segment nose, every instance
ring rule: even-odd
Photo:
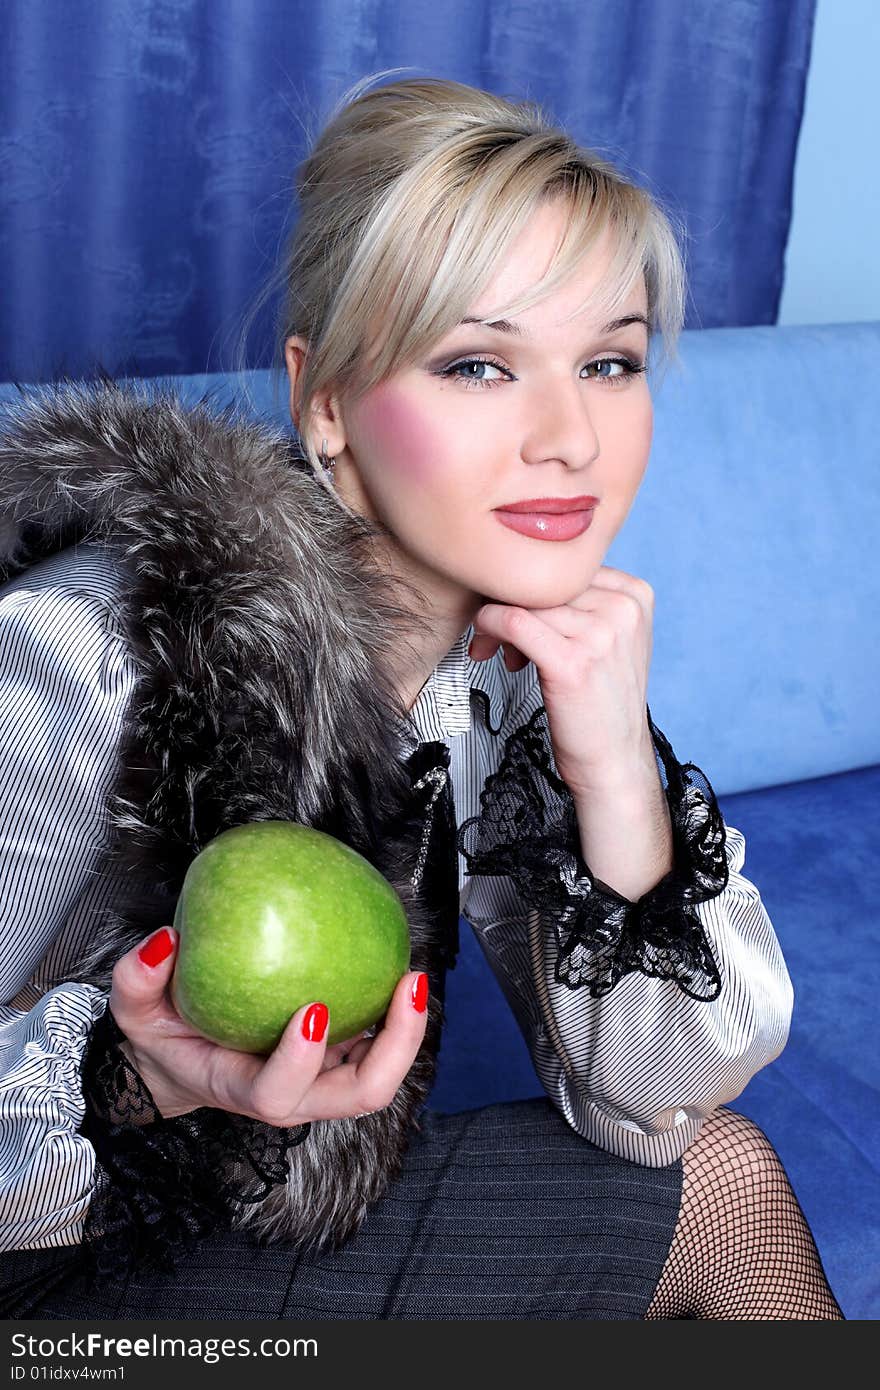
[[[597,428],[589,407],[583,381],[555,381],[552,386],[536,391],[528,406],[528,427],[522,451],[524,462],[539,463],[557,459],[569,468],[582,468],[597,460],[600,452],[600,442]]]

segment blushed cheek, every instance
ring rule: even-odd
[[[381,464],[383,473],[393,473],[397,480],[424,483],[437,475],[443,468],[441,456],[442,437],[436,423],[418,403],[406,397],[391,384],[381,383],[361,403],[359,409],[360,432],[370,451]]]

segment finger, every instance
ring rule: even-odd
[[[109,1007],[120,1029],[130,1037],[132,1029],[138,1031],[156,1020],[176,1017],[176,1012],[165,994],[173,973],[179,942],[178,934],[170,927],[162,927],[139,943],[117,961],[113,971]]]
[[[473,660],[482,661],[494,655],[501,645],[507,669],[514,671],[521,669],[530,660],[534,661],[543,676],[551,669],[541,665],[522,639],[518,638],[518,646],[504,638],[505,631],[512,627],[516,630],[524,621],[515,614],[525,613],[566,640],[582,640],[589,632],[590,616],[607,621],[614,630],[621,626],[619,609],[625,619],[639,609],[649,625],[653,623],[654,595],[650,585],[637,577],[615,571],[623,576],[622,580],[592,585],[568,604],[542,609],[518,609],[502,605],[487,605],[479,611],[474,620],[475,635],[468,649]],[[502,616],[486,613],[489,608],[498,610]],[[567,652],[562,659],[568,660]]]
[[[382,1027],[375,1037],[355,1044],[352,1054],[358,1054],[358,1060],[331,1070],[318,1077],[307,1098],[307,1108],[317,1118],[337,1118],[372,1112],[386,1107],[393,1099],[415,1059],[423,1040],[428,1016],[427,996],[423,987],[414,1004],[413,989],[423,972],[413,971],[403,976],[395,989]]]
[[[253,1077],[247,1098],[248,1108],[270,1124],[284,1126],[297,1122],[294,1118],[302,1100],[321,1071],[327,1049],[327,1038],[330,1026],[329,1011],[322,1001],[315,1001],[295,1011],[272,1052]]]
[[[339,1043],[326,1047],[322,1070],[327,1070],[343,1063],[356,1043],[364,1038],[366,1029]]]
[[[469,656],[476,662],[481,662],[494,656],[501,646],[504,663],[508,670],[513,672],[523,669],[529,664],[529,659],[512,644],[501,644],[495,639],[482,636],[478,638],[473,638],[468,649]]]
[[[642,586],[648,583],[640,577],[632,574],[621,569],[606,565],[601,565],[595,574],[591,583],[600,587],[634,593]]]
[[[366,1037],[353,1045],[344,1059],[344,1063],[348,1065],[355,1065],[359,1064],[369,1051],[374,1041],[373,1037]]]
[[[655,591],[648,581],[624,571],[608,566],[602,566],[594,577],[591,587],[601,590],[620,592],[634,598],[649,616],[655,608]]]
[[[499,645],[509,646],[528,661],[532,661],[539,670],[563,669],[567,660],[566,642],[578,627],[569,610],[566,616],[558,616],[566,610],[557,609],[533,610],[508,605],[490,604],[480,609],[473,622],[475,637],[471,645],[473,660],[494,654]],[[564,633],[559,630],[563,626],[569,630]]]

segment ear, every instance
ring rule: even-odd
[[[312,400],[309,412],[310,419],[308,433],[313,444],[320,450],[321,441],[326,439],[328,452],[332,457],[338,455],[345,446],[345,436],[340,412],[335,396],[328,394]],[[290,413],[295,426],[302,434],[301,419],[301,401],[303,373],[308,346],[307,340],[301,336],[293,335],[285,341],[285,358],[290,385]]]
[[[295,426],[299,429],[301,382],[307,347],[306,340],[300,336],[292,336],[286,339],[284,349],[286,366],[290,384],[290,392],[289,401],[291,417]]]

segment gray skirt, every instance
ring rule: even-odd
[[[367,1319],[610,1320],[644,1318],[668,1254],[680,1207],[682,1160],[663,1168],[642,1167],[602,1150],[576,1134],[546,1096],[447,1115],[425,1109],[405,1155],[403,1171],[371,1209],[360,1231],[336,1252],[304,1253],[289,1245],[256,1246],[245,1232],[219,1233],[182,1259],[174,1274],[134,1273],[122,1287],[92,1288],[74,1269],[75,1251],[18,1251],[0,1257],[8,1316],[56,1319],[139,1319],[157,1314],[167,1319],[363,1320]]]

